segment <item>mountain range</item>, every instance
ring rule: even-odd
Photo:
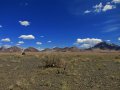
[[[30,52],[39,52],[39,50],[33,47],[29,47],[25,49],[19,48],[21,47],[14,46],[7,48],[3,46],[0,48],[0,52],[23,52],[21,51]]]
[[[120,46],[112,43],[102,42],[95,45],[95,46],[91,48],[85,49],[84,50],[97,50],[95,49],[104,50],[116,50],[116,51],[120,50]],[[0,52],[22,52],[24,50],[26,52],[41,52],[39,50],[33,47],[29,47],[25,49],[19,48],[21,47],[14,46],[7,48],[3,46],[1,47],[0,48]],[[79,47],[68,47],[62,48],[57,47],[50,49],[51,48],[47,48],[41,51],[42,52],[78,52],[83,51],[83,50],[78,48]]]

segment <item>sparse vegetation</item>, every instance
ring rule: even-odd
[[[116,59],[120,59],[120,55],[119,55],[114,58]]]
[[[5,53],[7,54],[1,53],[0,56],[0,90],[120,90],[120,64],[119,53],[117,52],[106,53],[92,52],[77,52],[72,53],[66,52],[59,53],[61,52],[57,53],[28,53],[24,56],[19,53]]]
[[[66,61],[62,59],[59,55],[48,55],[47,57],[46,55],[44,59],[43,59],[45,63],[45,67],[49,68],[50,67],[63,68],[65,69],[66,67]]]

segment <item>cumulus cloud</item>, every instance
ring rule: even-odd
[[[117,7],[114,5],[106,4],[103,8],[102,10],[105,12],[106,11],[111,10]]]
[[[112,2],[116,4],[116,3],[120,3],[120,0],[113,0]]]
[[[86,14],[92,12],[89,10],[87,10],[83,12]]]
[[[24,42],[23,41],[19,41],[18,44],[24,44]]]
[[[102,40],[102,39],[93,38],[89,38],[81,39],[79,38],[77,39],[75,44],[80,46],[80,48],[88,48],[92,47],[97,44],[103,41]]]
[[[29,26],[30,24],[30,22],[28,21],[19,21],[19,23],[23,26]]]
[[[78,38],[77,41],[77,43],[91,43],[95,44],[101,42],[103,41],[101,39],[93,38],[88,38],[82,39]]]
[[[87,10],[83,12],[85,13],[96,12],[96,13],[105,12],[109,10],[111,10],[115,9],[117,5],[115,5],[119,3],[120,5],[120,0],[111,0],[110,2],[106,2],[106,4],[104,4],[101,2],[98,4],[94,5],[92,10],[91,11]]]
[[[10,38],[5,38],[0,40],[3,42],[10,42],[11,41]]]
[[[27,40],[34,39],[36,38],[32,35],[22,35],[18,38],[25,39],[29,39]]]
[[[96,10],[93,11],[97,12],[101,12],[103,7],[103,4],[102,3],[98,3],[100,4],[96,4],[96,5],[92,7]]]
[[[86,48],[90,48],[92,46],[89,44],[83,44],[79,46],[81,47],[79,48],[84,48],[82,49]]]
[[[19,46],[25,43],[22,41],[20,41],[15,45]]]
[[[41,42],[36,42],[37,45],[41,45],[43,43]]]
[[[48,43],[51,43],[53,41],[48,41]]]
[[[106,5],[104,5],[101,3],[97,5],[96,5],[92,7],[96,10],[93,10],[98,13],[103,11],[104,12],[108,11],[109,10],[115,9],[117,7],[115,5],[111,5],[111,3],[109,2],[107,2]]]

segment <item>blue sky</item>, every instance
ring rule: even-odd
[[[97,43],[101,41],[107,41],[119,44],[120,40],[119,38],[120,36],[120,0],[0,0],[0,12],[1,10],[0,19],[0,42],[1,46],[4,45],[9,46],[9,45],[13,46],[17,45],[22,47],[26,47],[33,46],[37,48],[51,48],[56,46],[59,47],[72,46],[76,45],[80,47],[89,46]]]

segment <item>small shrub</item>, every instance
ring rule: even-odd
[[[116,56],[115,59],[120,59],[120,56]]]
[[[26,53],[24,52],[20,53],[23,55],[26,55]]]
[[[63,68],[65,69],[66,68],[66,64],[65,60],[61,59],[59,56],[55,55],[51,55],[49,56],[45,56],[44,63],[45,61],[45,67],[48,67],[46,68],[50,67]]]

